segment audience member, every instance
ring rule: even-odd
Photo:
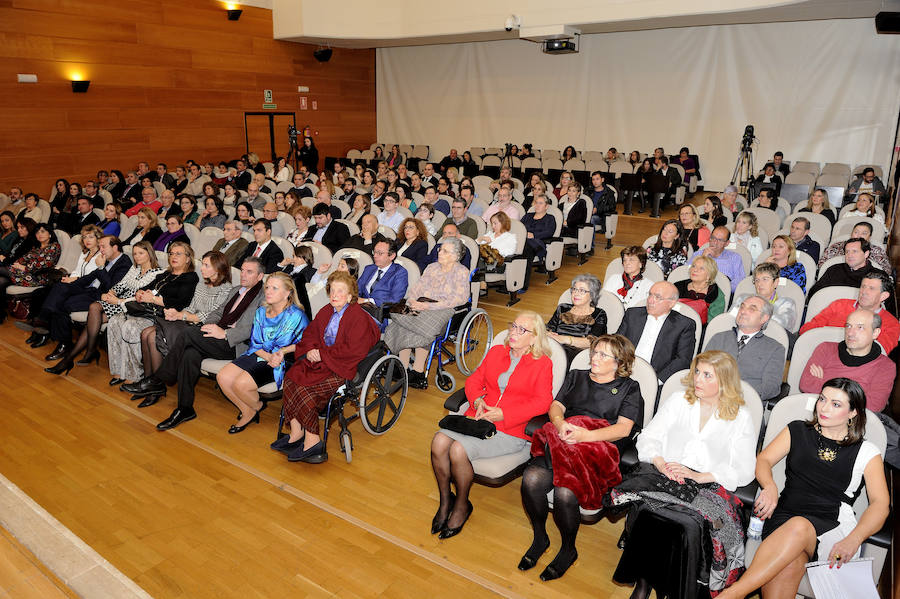
[[[446,224],[443,230],[444,234],[432,249],[428,256],[428,265],[438,261],[440,250],[440,242],[445,238],[454,238],[459,239],[462,243],[461,235],[455,224],[451,222]],[[467,246],[463,242],[463,255],[460,261],[462,265],[471,270],[472,268],[472,256]],[[522,291],[527,290],[528,272],[526,269],[525,284]]]
[[[806,207],[799,210],[799,213],[810,212],[824,215],[830,222],[833,227],[837,219],[836,211],[831,207],[827,193],[824,189],[816,188],[810,195]]]
[[[645,278],[644,273],[648,257],[646,250],[638,246],[628,246],[619,251],[623,269],[622,273],[618,273],[608,276],[602,288],[615,295],[623,303],[626,310],[645,301],[654,282]]]
[[[240,269],[245,259],[251,257],[257,258],[264,266],[267,274],[277,271],[278,264],[284,257],[283,253],[278,244],[272,241],[272,236],[271,225],[267,219],[258,219],[253,225],[252,229],[255,241],[249,243],[243,255],[237,261],[234,265],[236,268]]]
[[[235,266],[238,261],[245,252],[249,242],[241,236],[242,231],[242,227],[240,223],[231,219],[225,223],[223,228],[224,234],[222,238],[216,241],[212,248],[214,250],[223,253],[229,266]]]
[[[458,231],[469,238],[474,239],[478,237],[478,228],[474,220],[467,215],[467,202],[465,198],[460,197],[452,200],[451,209],[450,218],[447,218],[436,236],[439,240],[443,236],[445,227],[451,224],[455,225]]]
[[[382,328],[386,325],[385,314],[380,313],[382,309],[389,305],[397,304],[403,300],[408,286],[408,274],[406,268],[394,262],[396,252],[390,241],[386,239],[375,243],[372,254],[373,264],[367,265],[359,277],[358,284],[359,303],[375,307],[370,313],[382,324]]]
[[[510,219],[519,220],[519,211],[517,207],[513,206],[511,191],[504,187],[498,190],[496,194],[496,202],[488,207],[482,215],[483,220],[488,224],[493,215],[503,211]]]
[[[572,281],[570,289],[570,302],[560,303],[547,324],[547,336],[559,343],[565,351],[569,364],[576,355],[585,349],[589,349],[596,339],[607,333],[607,316],[605,311],[598,306],[601,294],[601,285],[596,276],[589,274],[578,274]]]
[[[802,290],[806,290],[807,278],[807,274],[804,265],[797,260],[796,248],[793,241],[789,235],[778,235],[772,240],[771,253],[767,261],[772,263],[779,267],[779,276],[791,280],[797,284]]]
[[[848,187],[848,193],[852,195],[865,193],[870,194],[876,198],[880,198],[885,192],[885,187],[881,180],[875,174],[874,168],[866,167],[859,176]]]
[[[699,217],[716,227],[724,227],[728,222],[728,218],[724,216],[724,213],[721,201],[717,196],[711,195],[704,200],[704,211]]]
[[[711,231],[701,222],[699,213],[693,204],[685,203],[679,209],[679,220],[684,231],[685,238],[694,252],[698,251],[700,247],[708,243]]]
[[[861,221],[853,227],[850,238],[855,238],[862,239],[870,243],[869,255],[869,259],[873,265],[889,274],[893,272],[892,264],[883,247],[877,244],[871,242],[871,236],[873,232],[873,227],[871,223],[865,221]],[[836,241],[825,249],[818,261],[818,266],[821,268],[827,260],[844,254],[845,241]]]
[[[181,209],[181,215],[183,223],[193,224],[196,226],[199,220],[199,212],[196,198],[190,195],[182,194],[178,198]]]
[[[782,183],[782,179],[776,174],[776,170],[774,164],[766,164],[764,167],[764,172],[757,177],[754,181],[755,189],[758,191],[762,189],[772,189],[776,198],[780,195]]]
[[[773,157],[772,163],[777,171],[782,173],[782,175],[786,178],[789,173],[790,175],[790,168],[788,164],[783,162],[783,153],[780,151],[776,151]]]
[[[656,241],[653,245],[646,248],[647,258],[659,266],[665,278],[676,268],[687,263],[688,251],[684,231],[679,220],[675,219],[668,219],[660,229]]]
[[[791,223],[789,236],[794,243],[797,251],[803,251],[812,258],[814,262],[818,262],[820,253],[820,244],[807,235],[810,229],[810,221],[804,217],[800,216],[793,219]]]
[[[345,224],[337,221],[333,220],[329,206],[320,202],[315,205],[312,212],[317,227],[308,230],[304,238],[305,241],[316,241],[326,246],[333,254],[349,240],[350,236],[349,230]]]
[[[779,269],[774,263],[765,262],[756,266],[752,273],[754,286],[757,296],[767,299],[773,308],[771,319],[779,324],[788,332],[792,331],[798,317],[797,306],[792,298],[779,296],[777,291],[780,284]],[[738,308],[745,299],[753,296],[750,294],[743,294],[736,297],[732,305],[731,314],[736,316]]]
[[[731,289],[732,293],[736,290],[739,283],[746,276],[742,260],[739,254],[730,250],[726,249],[730,236],[730,232],[725,226],[717,226],[713,231],[709,240],[709,246],[704,250],[703,255],[712,258],[716,263],[718,270],[727,276],[731,283]]]
[[[735,218],[734,225],[734,230],[729,241],[733,243],[739,243],[747,249],[751,256],[752,264],[755,264],[758,257],[763,252],[763,246],[759,234],[757,216],[751,212],[742,212]]]
[[[423,222],[415,218],[405,218],[402,222],[397,240],[395,242],[396,256],[411,259],[418,267],[421,272],[428,266],[428,233]]]
[[[398,195],[394,192],[389,192],[384,196],[383,209],[377,216],[377,221],[379,225],[388,227],[397,232],[399,232],[400,225],[404,222],[405,218],[404,214],[398,211],[399,199]]]
[[[873,271],[879,270],[868,261],[870,249],[869,242],[861,238],[851,238],[844,242],[844,250],[845,262],[834,264],[825,271],[807,293],[807,298],[811,298],[817,291],[830,286],[844,286],[859,287],[863,278]]]
[[[689,269],[689,278],[676,282],[675,286],[678,291],[680,301],[696,311],[704,325],[724,311],[726,300],[725,295],[718,286],[716,282],[718,271],[715,261],[707,256],[697,255],[693,260]]]
[[[876,210],[876,205],[873,197],[868,193],[860,193],[855,204],[854,209],[843,214],[840,218],[858,218],[863,217],[870,218],[884,224],[884,215]]]

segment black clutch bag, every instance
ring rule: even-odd
[[[439,423],[439,427],[461,434],[481,439],[487,439],[492,437],[497,433],[495,423],[485,420],[475,420],[462,415],[451,414],[443,417]]]
[[[160,317],[164,316],[163,307],[153,304],[135,301],[130,301],[125,303],[125,309],[127,314],[131,316],[153,319],[156,317]]]

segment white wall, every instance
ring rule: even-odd
[[[780,148],[788,160],[889,164],[900,99],[900,36],[876,35],[871,19],[699,27],[582,36],[580,54],[556,56],[542,54],[538,45],[520,40],[377,49],[377,120],[379,142],[430,144],[439,160],[450,146],[462,148],[530,142],[540,147],[604,150],[610,146],[626,151],[662,146],[671,154],[684,144],[700,155],[707,189],[721,189],[731,178],[745,124],[754,124],[760,143],[755,153],[758,164]]]

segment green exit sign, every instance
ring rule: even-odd
[[[271,103],[264,103],[262,106],[263,109],[277,109],[277,104]]]

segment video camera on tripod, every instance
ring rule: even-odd
[[[747,125],[744,131],[741,143],[741,152],[747,152],[751,151],[751,147],[756,138],[754,135],[754,125]]]
[[[292,125],[288,125],[287,131],[291,148],[295,149],[298,147],[297,140],[298,135],[298,131],[295,126],[291,124]]]

